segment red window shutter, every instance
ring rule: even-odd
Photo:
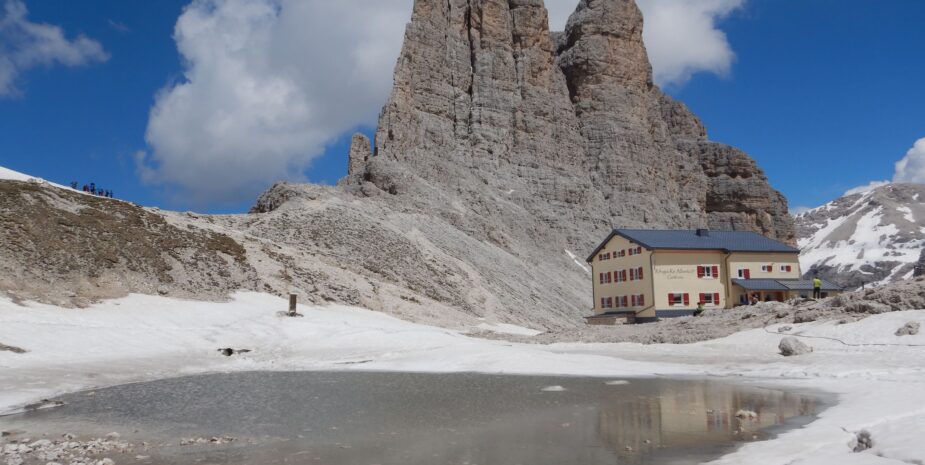
[[[713,266],[712,269],[712,273],[714,278],[718,278],[719,276],[719,267],[717,266]]]
[[[689,306],[690,304],[690,299],[689,294],[685,293],[684,296],[684,304],[685,306]]]
[[[787,273],[792,271],[792,267],[793,266],[789,265],[786,268]]]
[[[716,305],[719,305],[720,303],[720,294],[718,293],[714,293],[714,302],[712,302]]]
[[[699,296],[699,303],[705,303],[705,298],[706,294],[702,293],[700,293]]]
[[[600,284],[603,284],[604,282],[604,274],[602,273],[600,273],[599,278]]]
[[[668,296],[668,304],[670,307],[673,303],[673,294],[669,293]]]
[[[703,266],[698,266],[697,269],[697,274],[698,278],[703,278],[705,275],[705,270]]]
[[[750,271],[749,269],[745,269],[744,271],[744,275],[745,279],[750,279]]]
[[[645,306],[645,297],[644,295],[640,295],[639,298],[639,305],[641,306]]]
[[[643,269],[641,266],[638,270],[638,277],[641,281],[643,278]]]

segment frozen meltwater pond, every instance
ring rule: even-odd
[[[34,437],[69,432],[99,437],[116,430],[124,440],[155,445],[149,451],[111,456],[119,464],[208,464],[447,465],[691,464],[717,457],[746,442],[767,439],[771,434],[809,422],[822,407],[820,397],[699,380],[630,379],[628,383],[605,379],[459,374],[414,374],[335,372],[266,373],[262,372],[197,376],[123,386],[64,396],[67,406],[0,419],[4,429],[23,429]],[[232,436],[236,440],[229,444],[179,445],[184,437]],[[757,412],[757,418],[739,420],[735,415],[740,409]]]

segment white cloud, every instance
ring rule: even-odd
[[[79,66],[95,62],[106,61],[109,57],[99,42],[83,36],[78,36],[72,40],[68,40],[59,26],[28,21],[28,11],[22,0],[6,0],[3,9],[3,15],[0,19],[0,97],[18,96],[20,92],[16,84],[21,73],[40,66],[48,67],[56,65]]]
[[[892,182],[900,183],[910,183],[925,184],[925,138],[921,138],[914,143],[912,148],[908,150],[904,158],[895,163],[895,170]],[[891,181],[882,180],[884,181],[873,181],[867,185],[861,186],[849,190],[843,195],[847,196],[861,193],[865,193],[882,186],[890,184]]]
[[[410,0],[225,0],[195,0],[186,8],[176,24],[174,37],[186,64],[183,81],[161,91],[151,112],[146,137],[152,151],[139,167],[146,180],[180,187],[200,202],[247,200],[276,179],[295,179],[335,137],[360,125],[372,125],[391,87],[391,78],[411,9]]]
[[[703,72],[725,75],[729,72],[735,56],[725,34],[717,26],[717,22],[743,6],[746,0],[636,0],[645,17],[644,39],[653,68],[655,82],[662,86],[681,85],[688,81],[693,74]],[[550,25],[552,29],[563,30],[570,14],[574,11],[578,0],[545,0],[550,13]]]
[[[844,193],[844,196],[848,196],[865,193],[873,190],[880,187],[890,184],[890,181],[873,181],[866,185],[860,186],[850,189]]]
[[[895,167],[894,182],[901,182],[925,184],[925,138],[921,138],[915,142],[913,146],[907,153],[905,157],[896,163]]]
[[[247,200],[277,179],[300,179],[303,172],[333,139],[361,125],[372,126],[391,88],[392,73],[402,42],[405,25],[410,17],[413,0],[194,0],[184,11],[176,25],[174,37],[185,64],[183,80],[160,91],[152,108],[146,136],[151,152],[139,157],[139,171],[146,181],[163,184],[197,202],[209,203]],[[745,0],[640,0],[649,22],[646,31],[657,78],[661,83],[681,83],[694,71],[726,72],[733,57],[723,33],[715,29],[715,20],[735,9]],[[546,0],[555,28],[561,29],[578,0]]]

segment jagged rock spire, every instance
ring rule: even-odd
[[[396,173],[409,168],[416,178],[432,186],[443,186],[458,195],[461,201],[485,205],[497,191],[512,191],[510,201],[550,226],[568,244],[585,246],[613,225],[629,227],[695,228],[704,225],[720,228],[752,229],[790,242],[794,236],[784,198],[770,187],[760,170],[743,152],[707,141],[702,123],[681,104],[662,93],[652,82],[652,70],[642,38],[643,16],[633,0],[581,0],[564,33],[554,39],[548,28],[548,16],[542,0],[416,0],[396,69],[394,90],[381,115],[372,162],[380,172]],[[732,167],[748,171],[745,183],[734,177]],[[388,176],[378,177],[394,191],[401,191]]]

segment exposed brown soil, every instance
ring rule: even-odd
[[[132,292],[170,294],[198,298],[220,297],[232,290],[254,288],[254,270],[248,263],[244,247],[229,236],[193,227],[183,229],[170,224],[162,216],[126,202],[90,196],[68,190],[48,188],[37,183],[5,181],[0,184],[0,290],[17,297],[67,305],[82,306],[96,299],[122,296]]]

